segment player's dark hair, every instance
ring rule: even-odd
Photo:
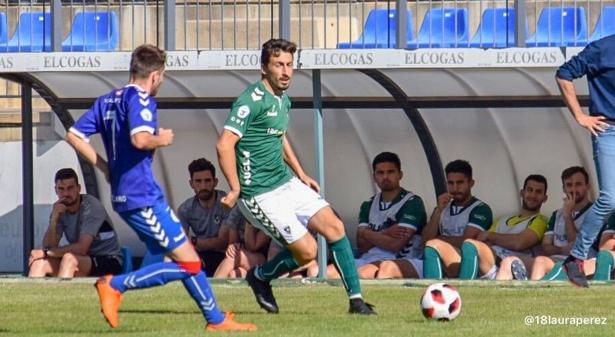
[[[397,169],[401,171],[401,162],[397,154],[390,152],[383,152],[379,154],[373,159],[372,166],[373,171],[377,170],[376,169],[376,165],[383,162],[392,163],[396,166]]]
[[[212,177],[215,178],[216,176],[216,170],[214,165],[208,160],[204,158],[200,158],[195,160],[194,160],[189,164],[188,169],[190,174],[190,178],[192,179],[195,172],[206,171],[211,171]]]
[[[296,51],[297,47],[295,43],[288,41],[284,39],[270,39],[262,45],[261,58],[261,65],[268,65],[271,56],[278,56],[282,52],[287,52],[294,55]]]
[[[587,171],[581,166],[574,166],[566,168],[562,171],[561,178],[563,184],[565,182],[564,181],[572,176],[577,173],[581,173],[584,177],[586,185],[587,184],[589,183],[589,176]]]
[[[147,78],[152,72],[164,70],[166,59],[166,52],[159,48],[150,44],[144,44],[135,49],[132,54],[130,64],[130,74],[131,78]]]
[[[76,184],[79,184],[79,182],[77,174],[72,168],[62,168],[56,172],[54,181],[56,183],[61,180],[72,179],[74,179]]]
[[[473,177],[473,171],[472,167],[468,161],[459,159],[450,162],[446,165],[445,170],[446,176],[450,173],[459,173],[464,174],[467,178],[471,180]]]
[[[523,185],[523,189],[525,189],[529,180],[544,184],[545,188],[545,193],[547,192],[548,184],[547,185],[547,180],[543,175],[537,174],[531,174],[526,178]]]

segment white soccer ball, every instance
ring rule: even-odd
[[[436,283],[427,287],[421,299],[421,306],[423,315],[427,318],[431,319],[447,321],[455,319],[460,313],[462,304],[460,295],[454,287],[445,283]]]

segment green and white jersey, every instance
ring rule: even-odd
[[[399,252],[395,252],[398,257],[409,257],[418,258],[422,256],[421,237],[421,232],[426,222],[426,213],[422,199],[418,196],[402,188],[399,194],[389,203],[382,201],[380,192],[375,194],[372,198],[362,203],[359,216],[359,227],[367,227],[374,231],[381,231],[396,224],[406,227],[414,229],[415,233],[404,248]]]
[[[488,205],[473,196],[467,206],[460,206],[454,205],[451,201],[442,212],[439,225],[439,235],[455,237],[462,237],[467,225],[478,229],[482,231],[488,230],[492,223],[493,219],[492,211]]]
[[[558,209],[552,213],[552,215],[548,223],[548,226],[545,235],[553,235],[553,245],[557,247],[564,247],[568,245],[568,241],[566,233],[566,225],[562,209]],[[580,230],[588,210],[592,205],[591,201],[584,207],[578,211],[572,213],[572,215],[577,232]]]
[[[235,148],[237,167],[241,188],[241,197],[246,198],[270,191],[289,181],[292,176],[291,170],[284,161],[282,140],[288,126],[291,103],[286,93],[276,96],[267,91],[263,83],[259,81],[246,89],[234,102],[230,113],[225,122],[224,128],[238,135],[240,139]]]

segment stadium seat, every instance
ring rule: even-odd
[[[602,10],[601,14],[594,28],[594,30],[591,36],[590,41],[594,41],[602,38],[607,36],[615,34],[615,7],[609,6],[604,6]]]
[[[20,14],[19,21],[14,34],[7,44],[0,44],[0,51],[17,52],[32,52],[51,51],[51,14],[48,12],[26,12]]]
[[[465,8],[432,8],[426,13],[420,28],[417,39],[408,42],[408,48],[440,48],[467,47],[469,42],[469,31],[468,10]]]
[[[123,258],[124,262],[122,272],[122,274],[128,273],[132,271],[133,270],[132,257],[132,253],[129,247],[125,246],[121,246],[121,251]]]
[[[526,41],[527,47],[568,46],[583,46],[587,44],[588,38],[587,19],[584,7],[547,7],[542,10],[538,20],[535,35]]]
[[[76,14],[73,19],[71,31],[62,44],[62,51],[112,51],[117,49],[119,45],[119,23],[115,12],[97,11],[84,11]]]
[[[485,48],[502,48],[515,46],[515,36],[516,16],[514,8],[489,8],[484,11],[477,31],[470,42],[470,47]]]
[[[362,34],[357,40],[350,42],[339,42],[337,48],[343,49],[376,48],[396,48],[397,18],[397,14],[395,9],[374,9],[369,12]],[[407,10],[406,18],[407,28],[407,39],[413,38],[413,16],[411,10]]]
[[[0,44],[6,44],[8,39],[8,31],[7,18],[5,13],[4,12],[0,12]]]
[[[147,249],[140,265],[140,268],[144,268],[143,267],[154,263],[163,262],[164,260],[164,254],[153,254],[148,250]]]

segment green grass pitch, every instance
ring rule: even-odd
[[[461,316],[453,322],[426,321],[420,313],[419,298],[429,281],[363,282],[364,297],[376,306],[378,317],[360,317],[347,314],[347,300],[340,284],[320,282],[305,284],[295,280],[281,280],[273,284],[281,313],[277,315],[266,315],[257,305],[247,285],[240,281],[213,281],[215,294],[222,309],[236,311],[238,321],[251,321],[258,325],[258,332],[236,334],[258,336],[482,336],[613,336],[615,332],[615,284],[593,284],[590,289],[577,289],[566,283],[553,282],[549,283],[474,281],[468,282],[450,281],[460,292],[463,302]],[[120,328],[110,329],[100,314],[97,296],[92,286],[94,279],[33,281],[21,278],[0,278],[0,336],[153,336],[157,337],[172,336],[227,335],[223,333],[207,333],[203,330],[204,322],[196,306],[185,292],[180,282],[152,289],[132,291],[125,294],[120,311]],[[534,322],[526,322],[526,316],[533,316]]]

